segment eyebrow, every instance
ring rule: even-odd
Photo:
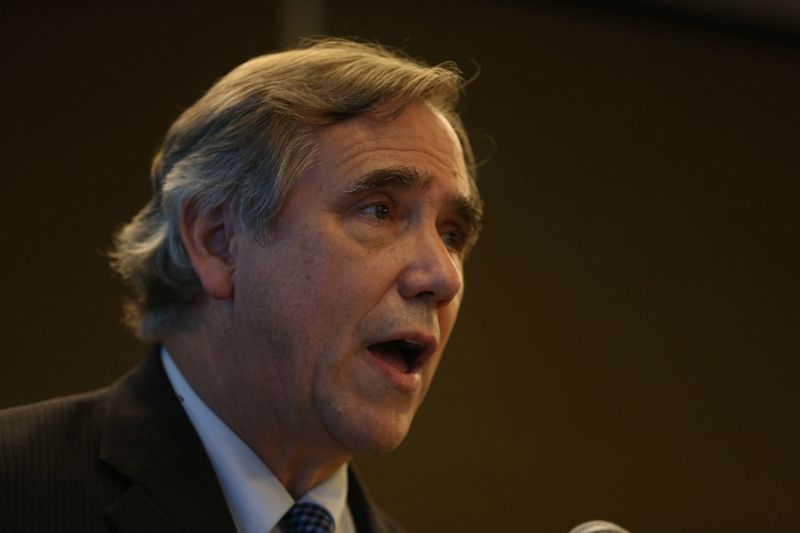
[[[423,179],[416,168],[404,166],[392,166],[374,170],[356,179],[354,184],[348,187],[343,188],[343,192],[348,195],[376,189],[383,187],[397,187],[408,188],[418,186],[423,187],[427,187],[431,180],[429,179]]]
[[[352,185],[347,186],[342,189],[344,195],[349,196],[386,187],[410,188],[415,187],[428,188],[432,182],[431,178],[423,176],[416,168],[407,166],[392,166],[374,170],[356,179]],[[477,194],[463,195],[459,194],[448,201],[448,207],[458,214],[466,223],[468,227],[470,246],[476,241],[482,225],[483,213],[483,205]]]

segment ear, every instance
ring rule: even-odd
[[[235,228],[227,205],[220,206],[208,213],[202,213],[196,201],[191,200],[182,206],[180,217],[180,229],[182,240],[189,258],[205,292],[211,297],[217,299],[230,299],[233,295],[234,251]]]

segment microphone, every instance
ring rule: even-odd
[[[594,520],[580,524],[568,532],[570,533],[629,533],[627,530],[613,523],[600,520]]]

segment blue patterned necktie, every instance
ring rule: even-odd
[[[300,502],[293,505],[280,521],[281,528],[286,533],[333,533],[335,528],[335,524],[332,516],[325,508],[315,503],[305,502]]]

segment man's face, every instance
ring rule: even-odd
[[[321,131],[317,163],[294,184],[280,214],[262,244],[248,238],[237,240],[233,298],[230,304],[232,358],[230,362],[242,412],[250,424],[260,424],[261,417],[289,439],[304,439],[321,448],[335,446],[349,453],[387,451],[402,442],[430,384],[455,321],[463,295],[463,259],[473,240],[477,201],[471,189],[456,134],[441,114],[425,104],[414,104],[393,121],[378,121],[364,115],[327,127]]]

